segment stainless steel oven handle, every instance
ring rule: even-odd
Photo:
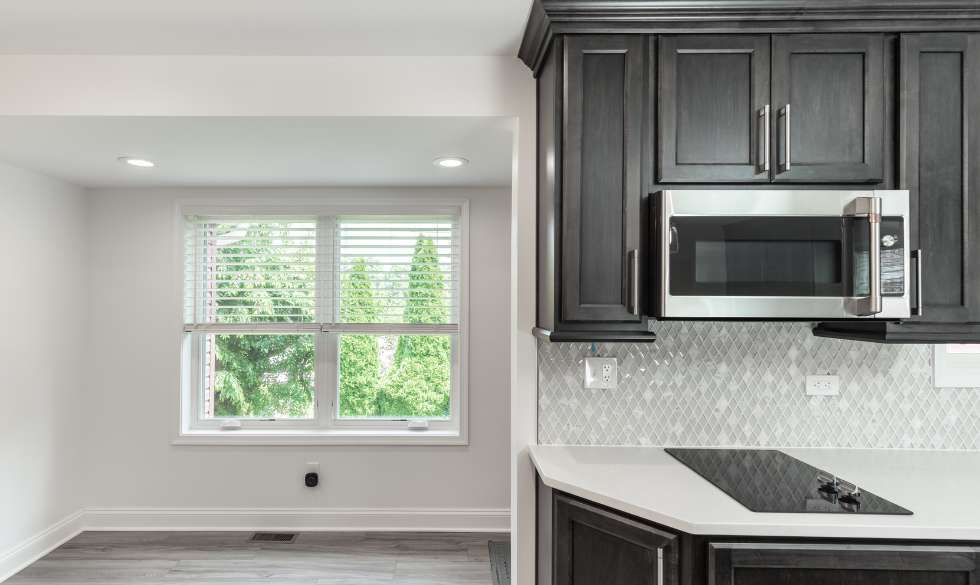
[[[869,296],[860,300],[867,303],[865,308],[856,312],[858,316],[872,316],[882,312],[881,269],[881,197],[859,197],[856,201],[856,217],[862,217],[867,219],[869,226],[868,252],[869,256]]]
[[[915,305],[912,309],[911,314],[916,316],[920,316],[924,315],[924,304],[922,296],[923,286],[923,258],[921,249],[911,250],[910,256],[914,259],[916,264],[915,279],[915,297],[916,301]]]
[[[768,173],[770,169],[770,160],[771,156],[770,149],[770,134],[771,130],[770,111],[770,105],[767,104],[759,110],[759,118],[761,125],[759,129],[759,142],[762,147],[762,153],[758,154],[759,160],[757,166],[759,172]]]
[[[629,274],[629,289],[628,310],[635,316],[639,316],[639,267],[638,250],[634,249],[629,251],[627,255]]]
[[[881,199],[877,197],[872,197],[872,210],[868,216],[870,238],[869,239],[870,269],[870,295],[869,312],[874,315],[882,312],[881,267],[881,247],[880,243],[881,237]]]

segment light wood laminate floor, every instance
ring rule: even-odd
[[[492,585],[487,540],[509,540],[506,535],[457,533],[372,533],[344,532],[300,533],[293,543],[250,542],[251,532],[85,532],[63,545],[7,581],[7,585],[155,584],[216,585],[264,583],[296,585]]]

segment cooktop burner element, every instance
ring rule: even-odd
[[[666,452],[710,482],[753,512],[780,513],[838,513],[900,515],[912,515],[911,511],[862,489],[858,486],[776,450],[738,449],[699,449],[667,448]]]

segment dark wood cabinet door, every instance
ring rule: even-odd
[[[616,514],[561,495],[556,495],[554,514],[554,585],[673,585],[677,583],[677,559],[676,536]]]
[[[710,543],[708,553],[708,582],[714,585],[974,585],[979,577],[976,549],[966,547],[879,545],[730,543]]]
[[[980,186],[976,185],[980,178],[980,36],[973,34],[903,34],[901,44],[901,109],[902,123],[900,187],[910,191],[913,218],[911,233],[913,247],[921,249],[922,295],[915,303],[922,308],[913,320],[932,323],[963,323],[980,321]]]
[[[772,103],[775,182],[846,183],[862,182],[877,183],[883,180],[884,142],[884,36],[879,34],[774,35],[772,50]]]
[[[563,150],[561,231],[562,245],[562,320],[585,322],[640,322],[642,313],[640,224],[641,173],[645,68],[644,36],[597,35],[593,36],[568,36],[565,41],[564,64]]]
[[[770,96],[770,35],[698,35],[694,36],[664,36],[660,38],[658,91],[659,117],[658,179],[660,183],[686,182],[768,182],[770,178],[767,124],[771,123],[772,112],[767,112]]]

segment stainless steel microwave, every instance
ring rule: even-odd
[[[914,287],[920,287],[921,256],[909,250],[909,191],[839,190],[670,190],[656,193],[653,207],[659,278],[655,317],[663,319],[771,319],[778,320],[903,319],[911,316],[911,257],[916,256],[918,268]]]

